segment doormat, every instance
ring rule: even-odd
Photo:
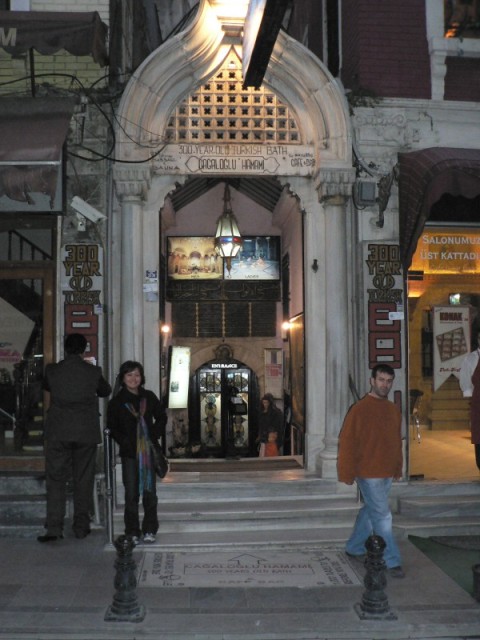
[[[448,545],[439,542],[440,538],[425,538],[409,535],[408,539],[436,565],[470,595],[474,596],[474,588],[472,567],[479,562],[478,550],[467,546],[453,545],[456,539],[453,535]],[[470,536],[473,538],[478,540],[478,536]]]
[[[181,460],[170,459],[170,472],[176,472],[218,473],[270,471],[289,470],[295,469],[299,470],[304,468],[295,458],[287,458],[261,459],[256,458],[243,460],[231,459],[206,460],[204,459],[194,460]]]
[[[138,587],[208,587],[212,588],[225,587],[296,587],[301,588],[358,586],[364,583],[350,564],[344,552],[338,550],[329,549],[295,552],[274,551],[263,553],[212,553],[164,552],[146,551],[138,563]]]

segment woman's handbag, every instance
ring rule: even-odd
[[[155,471],[157,476],[162,479],[166,476],[169,471],[170,465],[169,461],[164,454],[160,446],[156,443],[151,443],[151,448]]]

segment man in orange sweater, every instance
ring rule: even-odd
[[[401,555],[393,536],[392,527],[392,516],[389,504],[389,496],[393,480],[401,478],[402,472],[401,413],[395,404],[387,399],[392,387],[395,375],[393,370],[388,364],[378,364],[372,369],[370,381],[371,389],[362,399],[352,406],[346,416],[339,437],[339,446],[337,468],[339,481],[351,484],[355,481],[361,493],[364,504],[358,513],[353,531],[346,544],[346,552],[348,556],[360,559],[365,556],[365,542],[371,534],[382,536],[386,544],[384,559],[389,574],[393,577],[405,577],[401,564]]]

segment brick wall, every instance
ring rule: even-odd
[[[380,97],[430,98],[430,64],[426,33],[425,0],[344,0],[342,4],[343,14],[343,67],[342,80],[348,89],[370,89]]]
[[[104,22],[108,25],[109,11],[109,0],[58,0],[42,1],[32,0],[31,5],[31,10],[34,11],[78,11],[82,12],[97,11]]]
[[[354,89],[360,87],[359,69],[360,57],[359,53],[360,41],[360,31],[358,27],[360,4],[357,0],[343,0],[342,5],[342,63],[341,78],[346,88]]]

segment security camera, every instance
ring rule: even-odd
[[[96,223],[107,218],[107,216],[102,213],[79,197],[75,196],[72,200],[71,205],[76,212],[89,220],[94,223]]]

